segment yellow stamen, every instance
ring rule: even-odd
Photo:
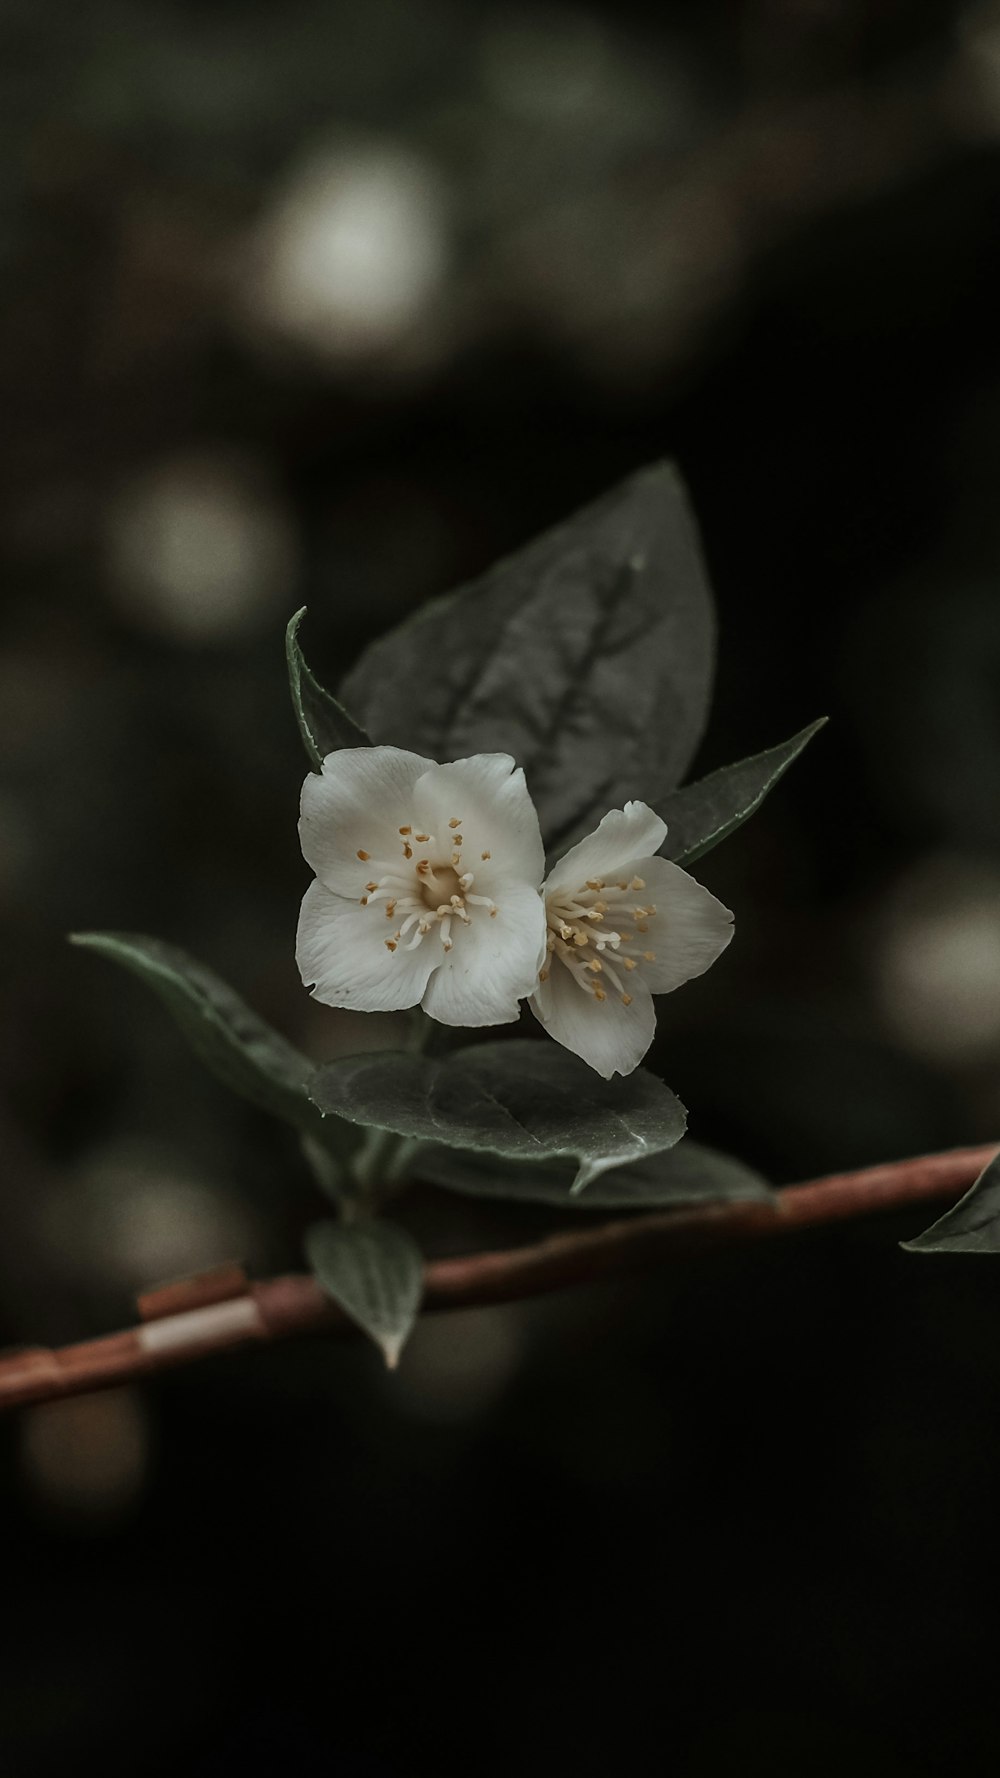
[[[412,832],[412,825],[406,825],[400,827],[398,830],[401,836],[409,836]]]
[[[448,825],[452,830],[459,828],[462,824],[461,818],[450,818]]]
[[[385,942],[386,947],[393,953],[397,947],[397,942],[393,939],[387,939]]]
[[[367,862],[370,858],[370,854],[366,851],[362,849],[358,849],[357,854],[358,859],[363,862]]]
[[[488,861],[491,857],[491,852],[488,850],[481,852],[481,861]]]

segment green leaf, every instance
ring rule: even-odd
[[[318,770],[327,754],[348,747],[371,746],[369,736],[332,694],[320,685],[306,663],[298,641],[298,629],[307,608],[303,607],[291,618],[286,631],[286,653],[292,702],[304,746],[313,768]]]
[[[307,1093],[314,1071],[312,1063],[252,1010],[213,972],[179,949],[156,939],[137,934],[92,932],[71,935],[71,943],[96,952],[122,966],[153,990],[170,1012],[199,1059],[231,1090],[272,1114],[291,1123],[328,1149],[337,1132],[335,1126],[324,1125]]]
[[[460,590],[425,606],[415,618],[371,646],[345,681],[343,693],[377,742],[396,744],[441,761],[493,750],[508,752],[524,767],[548,848],[564,846],[628,799],[645,799],[655,807],[680,780],[704,730],[713,672],[714,628],[711,598],[693,516],[679,475],[671,464],[657,464],[630,478],[611,493]]]
[[[905,1250],[918,1253],[933,1252],[1000,1253],[1000,1154],[988,1165],[960,1201],[921,1235],[901,1244]]]
[[[423,1144],[413,1159],[412,1171],[417,1178],[465,1195],[584,1210],[649,1210],[685,1207],[705,1202],[767,1200],[772,1190],[759,1175],[739,1161],[686,1138],[671,1149],[605,1172],[582,1194],[572,1195],[573,1165],[557,1160],[516,1165],[495,1156]]]
[[[309,1265],[323,1289],[379,1347],[390,1370],[396,1368],[400,1352],[414,1325],[419,1310],[423,1288],[423,1260],[418,1246],[402,1228],[381,1219],[369,1222],[345,1224],[331,1221],[318,1222],[307,1231],[305,1245]]]
[[[686,1117],[682,1104],[668,1088],[640,1068],[624,1079],[602,1080],[570,1053],[542,1041],[516,1040],[474,1045],[441,1060],[397,1053],[359,1055],[318,1069],[311,1090],[318,1109],[358,1122],[452,1147],[483,1150],[522,1162],[574,1156],[578,1164],[569,1189],[577,1193],[604,1172],[674,1145],[684,1133]]]
[[[717,771],[661,800],[655,807],[668,826],[668,836],[661,850],[665,857],[685,866],[710,850],[742,825],[757,809],[794,760],[827,721],[824,716],[784,743]]]

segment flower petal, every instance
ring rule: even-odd
[[[549,978],[538,986],[529,1003],[531,1010],[555,1040],[579,1056],[606,1080],[615,1074],[628,1075],[640,1064],[650,1045],[655,1031],[655,1011],[650,993],[636,971],[628,983],[633,1002],[628,1007],[611,991],[602,1003],[578,985],[566,967],[554,958]]]
[[[571,848],[554,866],[545,884],[547,895],[558,889],[578,890],[590,879],[623,873],[627,860],[639,857],[645,859],[656,853],[667,833],[666,824],[643,802],[630,801],[623,810],[613,810],[604,816],[596,830]]]
[[[365,908],[328,890],[317,880],[307,890],[301,907],[296,944],[296,959],[305,985],[312,985],[313,996],[328,1005],[370,1012],[399,1010],[419,1004],[433,970],[439,965],[443,954],[440,942],[433,932],[411,952],[400,945],[394,952],[386,947],[387,924],[379,906]]]
[[[650,921],[648,941],[656,961],[641,964],[642,978],[653,994],[667,992],[704,973],[726,948],[733,935],[733,914],[680,866],[657,856],[625,862],[624,873],[641,875],[646,886],[642,894],[655,904],[657,912]]]
[[[302,788],[299,832],[303,855],[322,882],[332,891],[358,899],[368,879],[402,863],[402,840],[398,828],[413,821],[413,788],[432,762],[392,746],[339,750],[324,758],[321,774],[309,773]],[[359,850],[369,855],[359,860]]]
[[[450,842],[456,832],[462,835],[462,864],[475,875],[477,890],[494,895],[502,882],[513,878],[539,888],[544,871],[544,851],[537,815],[522,772],[507,753],[487,753],[426,769],[414,792],[415,817],[440,841]],[[451,820],[458,820],[459,827],[451,829]]]
[[[547,949],[544,906],[538,890],[525,883],[503,884],[497,891],[497,915],[491,918],[486,909],[477,907],[468,926],[456,922],[450,927],[455,944],[429,982],[422,1002],[425,1012],[440,1022],[455,1026],[483,1026],[515,1021],[519,1015],[519,1001],[532,992]]]

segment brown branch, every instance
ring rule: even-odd
[[[559,1234],[532,1245],[428,1263],[425,1280],[425,1309],[436,1312],[506,1302],[653,1266],[677,1254],[699,1248],[774,1235],[915,1204],[965,1191],[998,1152],[995,1144],[895,1162],[786,1187],[768,1202],[718,1204],[632,1217]],[[302,1334],[344,1330],[351,1324],[309,1275],[292,1274],[249,1283],[238,1267],[229,1268],[162,1289],[139,1299],[140,1326],[58,1350],[31,1349],[0,1359],[0,1410],[113,1386],[236,1346]]]

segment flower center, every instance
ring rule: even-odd
[[[644,962],[655,962],[655,952],[642,947],[651,922],[658,916],[655,905],[641,905],[638,898],[646,884],[637,876],[608,884],[604,879],[591,879],[577,892],[560,887],[548,898],[546,906],[549,960],[541,972],[541,981],[549,978],[553,957],[565,964],[578,985],[598,1003],[605,1003],[610,988],[626,1007],[633,1001],[625,986],[625,978]]]
[[[483,907],[493,919],[498,910],[491,898],[473,892],[474,874],[463,866],[462,850],[464,843],[459,816],[449,819],[447,839],[440,841],[432,834],[414,830],[411,824],[399,828],[402,862],[367,884],[360,905],[370,907],[384,902],[385,918],[395,923],[395,930],[383,941],[390,952],[415,949],[429,933],[436,931],[446,953],[454,947],[453,922],[469,926],[475,910]],[[360,847],[356,856],[367,863],[371,855]],[[484,862],[492,856],[488,850],[479,855]]]

